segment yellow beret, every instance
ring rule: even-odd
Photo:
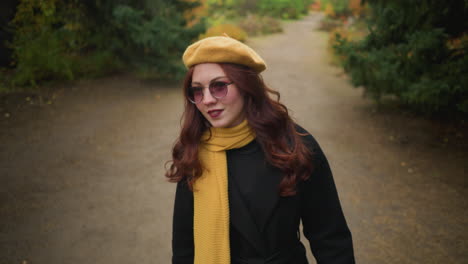
[[[266,69],[266,65],[262,58],[251,48],[241,42],[230,37],[220,36],[215,37],[209,37],[198,41],[187,47],[183,55],[183,62],[187,68],[197,64],[210,62],[213,63],[233,63],[248,66],[258,73],[259,73]]]

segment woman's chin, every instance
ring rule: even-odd
[[[233,122],[231,122],[228,120],[221,118],[222,119],[209,120],[210,123],[212,127],[217,128],[227,128],[235,126],[236,125],[232,125]]]
[[[224,122],[221,120],[212,120],[210,121],[209,121],[212,127],[217,128],[223,128],[227,127],[226,122]]]

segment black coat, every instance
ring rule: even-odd
[[[300,240],[299,224],[302,220],[304,236],[309,240],[312,252],[318,264],[349,264],[354,263],[354,256],[351,235],[344,218],[331,172],[326,158],[313,136],[309,135],[302,138],[314,154],[314,171],[308,180],[299,183],[297,196],[282,197],[278,196],[278,186],[282,178],[281,172],[265,162],[264,154],[257,142],[253,141],[243,148],[227,151],[229,191],[230,221],[231,264],[307,264],[305,249]],[[177,186],[174,211],[173,230],[173,264],[192,264],[194,248],[193,239],[193,194],[184,182],[179,182]],[[299,132],[307,132],[299,127]]]

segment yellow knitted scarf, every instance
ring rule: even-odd
[[[195,264],[230,264],[229,217],[228,184],[226,150],[243,147],[255,138],[255,135],[245,119],[241,124],[231,128],[210,128],[210,130],[204,133],[199,151],[199,157],[204,170],[201,177],[194,182],[194,228]]]

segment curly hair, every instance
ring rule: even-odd
[[[271,89],[263,82],[262,76],[246,66],[228,63],[218,63],[228,78],[235,83],[244,99],[244,106],[245,116],[249,124],[255,132],[257,141],[262,148],[269,163],[283,172],[284,176],[279,187],[279,195],[284,196],[291,196],[296,194],[296,184],[301,180],[306,180],[313,170],[312,154],[301,139],[302,134],[296,131],[295,124],[289,115],[286,107],[279,102],[280,93]],[[188,70],[184,80],[183,91],[186,98],[184,112],[181,119],[182,127],[180,134],[173,147],[171,164],[165,175],[171,182],[178,182],[185,179],[192,190],[193,183],[202,175],[203,169],[198,156],[198,149],[202,134],[210,127],[209,123],[194,105],[187,98],[187,93],[192,81],[193,67]]]

